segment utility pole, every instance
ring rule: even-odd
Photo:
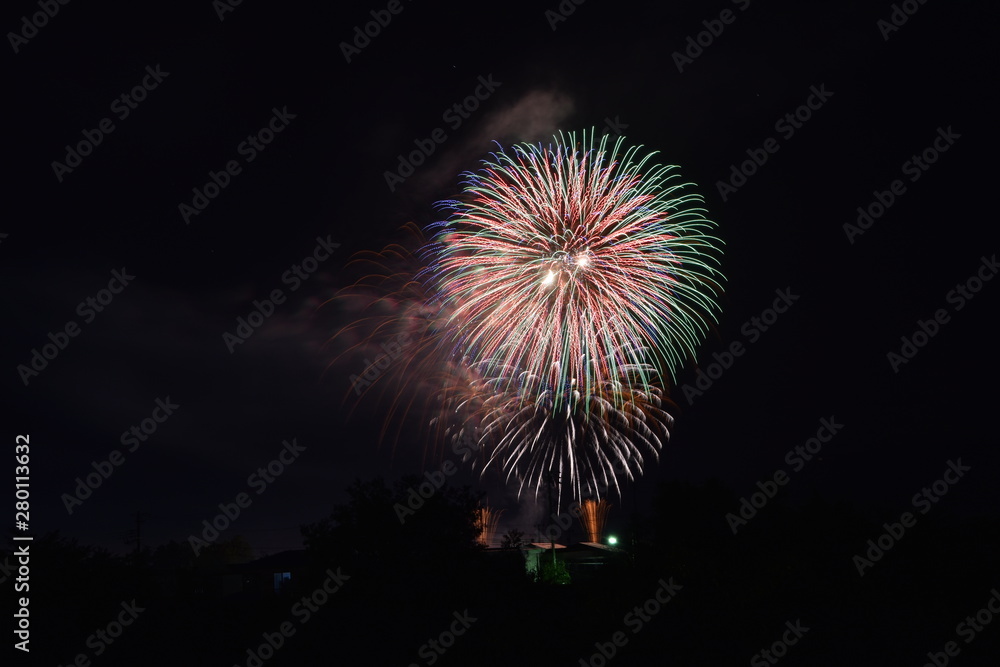
[[[134,530],[127,531],[126,544],[130,544],[134,542],[135,546],[135,552],[134,561],[137,566],[141,555],[141,527],[143,519],[146,515],[138,510],[135,516],[135,529]]]
[[[126,536],[125,543],[130,544],[135,543],[135,553],[133,559],[133,565],[132,569],[134,590],[137,597],[140,593],[142,576],[140,567],[141,549],[141,528],[144,517],[148,516],[138,510],[135,515],[135,529],[126,531]]]
[[[141,512],[137,511],[136,514],[136,559],[138,563],[139,554],[141,553],[141,530],[142,516]]]
[[[547,475],[548,503],[548,507],[550,518],[556,515],[552,508],[553,506],[553,488],[558,482],[558,476],[550,471]],[[554,566],[556,563],[555,544],[554,539],[555,535],[554,531],[549,530],[551,538],[550,538],[553,561]]]

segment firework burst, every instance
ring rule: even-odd
[[[621,496],[620,480],[633,480],[640,474],[646,461],[657,460],[674,419],[664,408],[668,401],[657,386],[648,383],[640,386],[627,376],[585,394],[571,385],[568,391],[548,385],[544,378],[521,372],[516,387],[505,378],[497,378],[480,391],[473,419],[466,422],[476,424],[485,455],[481,459],[483,473],[495,466],[504,473],[507,484],[516,480],[518,496],[528,489],[537,498],[551,473],[558,480],[557,499],[561,506],[564,493],[576,499],[602,497],[612,493]],[[546,376],[559,376],[555,369]]]
[[[492,154],[479,171],[466,174],[461,198],[441,203],[451,216],[431,227],[432,239],[419,253],[421,269],[410,272],[376,271],[365,286],[377,282],[383,293],[372,303],[378,312],[365,323],[371,334],[362,344],[403,328],[415,334],[392,377],[405,413],[417,397],[434,401],[440,410],[430,424],[438,436],[431,447],[478,452],[474,464],[484,472],[491,469],[536,495],[553,476],[559,480],[559,494],[581,499],[621,493],[620,480],[636,479],[648,461],[657,459],[673,424],[663,383],[691,358],[717,316],[721,276],[718,268],[721,244],[692,185],[681,180],[676,167],[659,165],[639,147],[626,148],[622,139],[558,134],[550,145],[519,144]],[[394,246],[374,256],[375,264],[411,255]]]
[[[592,543],[600,543],[603,534],[606,518],[611,506],[607,501],[603,500],[585,499],[581,505],[580,510],[580,519],[588,535],[588,540]]]
[[[524,144],[492,154],[479,172],[466,174],[463,199],[443,203],[453,211],[426,249],[430,262],[424,277],[437,296],[449,303],[442,345],[476,372],[470,395],[455,394],[452,405],[473,414],[480,440],[488,444],[482,470],[496,467],[519,482],[518,494],[532,488],[537,496],[549,474],[554,474],[576,499],[620,493],[619,478],[634,479],[648,459],[656,459],[674,421],[665,408],[660,379],[690,360],[716,314],[720,275],[717,269],[721,242],[711,234],[716,225],[705,218],[701,197],[669,166],[658,166],[637,147],[624,149],[622,138],[609,147],[606,135],[595,145],[593,135],[558,135],[550,146]]]
[[[421,397],[437,396],[461,375],[453,359],[444,354],[440,344],[442,328],[446,325],[442,303],[416,277],[422,266],[414,250],[426,244],[426,238],[418,227],[411,223],[402,228],[403,242],[388,244],[379,252],[366,251],[356,254],[348,265],[349,269],[361,275],[350,286],[340,290],[328,304],[349,313],[351,321],[332,336],[340,351],[328,365],[327,371],[336,364],[350,368],[349,386],[344,395],[344,402],[351,402],[356,408],[362,399],[377,400],[383,404],[381,439],[386,439],[393,430],[397,438],[405,415],[424,405]],[[426,453],[432,456],[438,453],[432,448]],[[438,442],[440,437],[431,437],[431,442]]]
[[[493,546],[496,530],[503,510],[495,511],[486,506],[482,506],[476,509],[475,518],[475,525],[478,532],[477,538],[477,542],[482,545],[488,547]]]
[[[719,241],[709,233],[715,225],[703,216],[702,198],[681,181],[673,166],[656,166],[635,147],[623,151],[621,138],[610,147],[606,136],[594,147],[592,134],[577,145],[575,135],[559,135],[551,146],[523,144],[494,154],[479,172],[465,175],[465,199],[443,203],[453,210],[431,246],[431,274],[437,293],[450,302],[449,325],[457,351],[496,368],[517,368],[556,387],[571,387],[587,396],[600,391],[603,384],[639,370],[639,384],[650,382],[643,369],[664,366],[669,373],[691,358],[714,315]],[[554,397],[556,404],[570,399],[571,391],[559,391]]]

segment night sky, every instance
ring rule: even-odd
[[[302,547],[298,526],[327,516],[354,478],[392,480],[437,469],[415,415],[379,446],[387,404],[376,399],[353,406],[350,377],[364,371],[363,355],[344,355],[331,336],[355,315],[330,298],[354,279],[350,257],[406,238],[402,226],[439,220],[434,203],[457,195],[460,175],[501,143],[547,141],[553,132],[597,128],[643,144],[697,185],[725,243],[722,317],[698,355],[702,372],[738,341],[744,351],[698,396],[683,391],[699,378],[694,363],[681,371],[675,388],[677,426],[661,457],[611,510],[612,529],[646,507],[662,480],[721,481],[738,500],[780,469],[790,473],[787,499],[845,501],[877,523],[894,519],[955,460],[971,468],[933,510],[946,517],[996,514],[996,310],[1000,288],[996,275],[994,95],[996,8],[982,3],[925,2],[897,29],[890,3],[586,2],[559,16],[557,3],[447,6],[405,1],[364,48],[345,47],[386,3],[324,5],[244,2],[226,12],[207,0],[195,4],[67,3],[27,40],[7,38],[6,214],[0,224],[0,272],[4,286],[4,442],[28,432],[32,450],[32,532],[54,531],[120,552],[139,512],[144,543],[184,542],[241,491],[254,498],[225,536],[244,535],[260,555]],[[539,511],[496,481],[463,468],[451,481],[487,491],[491,505],[507,509],[501,527],[529,530]],[[284,299],[244,343],[229,348],[223,336],[279,288]],[[843,425],[816,458],[794,472],[785,454],[815,436],[823,418]],[[63,497],[115,451],[121,465],[69,514]],[[274,459],[293,438],[304,450],[258,495],[247,477]],[[442,140],[412,175],[390,186],[385,174],[437,130]],[[121,436],[154,415],[158,400],[176,405],[148,438],[130,449]],[[905,364],[888,357],[937,313],[943,322]],[[74,334],[37,374],[20,369],[68,326]],[[39,8],[19,1],[3,10],[4,31],[23,31],[22,18]],[[861,208],[894,200],[866,229],[853,230]],[[195,214],[196,193],[213,180],[227,183]],[[743,182],[732,176],[753,155],[767,157]],[[66,150],[100,134],[100,142],[78,161]],[[463,117],[452,109],[479,90],[482,98]],[[783,292],[791,305],[774,320],[768,312]]]

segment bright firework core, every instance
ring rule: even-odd
[[[560,257],[554,257],[546,263],[543,276],[541,283],[546,286],[553,285],[558,275],[565,274],[567,278],[571,279],[577,277],[578,272],[587,268],[591,265],[591,260],[587,250],[574,255],[564,254]]]

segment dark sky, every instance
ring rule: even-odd
[[[325,5],[245,2],[223,15],[208,0],[192,5],[70,2],[26,41],[7,39],[6,213],[0,226],[0,271],[5,289],[3,439],[12,448],[16,434],[31,434],[32,533],[54,530],[120,551],[139,511],[148,544],[185,539],[243,490],[254,500],[225,535],[244,534],[261,554],[300,546],[298,525],[326,516],[354,477],[398,476],[436,468],[414,423],[407,423],[395,447],[377,444],[387,406],[364,403],[349,421],[343,402],[361,359],[331,363],[339,350],[326,342],[352,315],[327,299],[351,280],[350,257],[401,238],[400,227],[437,221],[435,202],[457,195],[459,176],[500,143],[545,141],[555,131],[614,126],[695,181],[726,245],[721,321],[699,355],[703,368],[737,340],[746,350],[693,402],[676,389],[677,427],[661,458],[625,496],[624,507],[642,509],[659,480],[722,480],[738,498],[787,465],[784,454],[814,435],[825,417],[844,425],[816,459],[791,475],[788,497],[847,500],[879,521],[895,518],[958,457],[972,469],[940,505],[940,512],[971,515],[996,512],[996,311],[1000,280],[985,282],[972,300],[948,296],[996,255],[994,56],[996,8],[982,3],[927,2],[886,38],[878,23],[894,12],[889,3],[586,2],[558,23],[544,12],[559,3],[448,6],[409,2],[348,62],[342,47],[385,3]],[[287,298],[249,339],[230,353],[222,336],[279,287]],[[70,515],[60,498],[116,450],[125,462]],[[440,127],[446,139],[406,181],[390,191],[384,173]],[[246,481],[293,437],[305,451],[258,496]],[[72,320],[80,330],[26,385],[17,369]],[[897,373],[887,357],[940,309],[948,319]],[[179,208],[232,160],[240,169],[204,210],[186,220]],[[132,452],[119,439],[167,398],[180,407]],[[850,239],[844,227],[898,179],[895,201],[865,232]],[[318,237],[339,245],[297,289],[282,276],[316,249]],[[114,127],[71,172],[52,167],[105,120]],[[717,185],[765,145],[778,148],[734,193]],[[117,270],[135,276],[99,313],[77,308],[107,286]],[[476,91],[484,79],[496,87],[459,125],[444,112]],[[751,322],[773,304],[779,289],[799,297],[765,332]],[[528,520],[499,483],[482,484],[511,523]],[[18,31],[37,5],[19,1],[4,8],[4,31]],[[277,109],[285,125],[261,151],[242,143],[271,123]],[[687,63],[677,57],[700,32],[725,29]],[[131,109],[118,99],[145,80],[150,88]],[[904,164],[931,147],[926,171]],[[797,126],[781,120],[812,100]],[[680,375],[681,386],[697,379],[692,366]],[[477,483],[465,468],[455,480]]]

